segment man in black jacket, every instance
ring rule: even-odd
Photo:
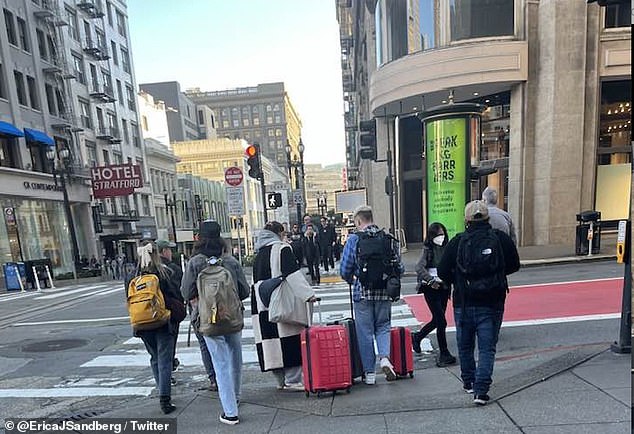
[[[336,240],[336,235],[334,227],[329,224],[326,217],[321,217],[321,225],[319,228],[318,234],[321,258],[325,273],[329,273],[329,266],[334,269],[334,261],[332,255],[332,250]]]
[[[444,282],[454,285],[453,299],[454,313],[463,387],[466,393],[474,393],[474,404],[485,405],[489,400],[488,392],[491,384],[497,342],[503,316],[506,296],[508,290],[507,275],[516,272],[520,267],[518,252],[511,238],[501,231],[492,229],[488,221],[488,210],[485,202],[476,200],[467,204],[465,211],[466,231],[455,236],[446,247],[438,268],[438,275]],[[477,368],[474,357],[476,336],[479,354]]]

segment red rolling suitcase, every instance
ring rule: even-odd
[[[394,368],[394,370],[399,377],[404,377],[408,375],[412,378],[414,377],[414,365],[412,349],[412,342],[411,331],[404,327],[396,327],[391,329],[390,344],[390,358]]]
[[[302,365],[305,389],[307,398],[312,393],[317,393],[319,398],[323,392],[335,392],[339,390],[346,390],[349,394],[352,383],[350,349],[347,329],[342,325],[331,325],[325,326],[320,325],[309,327],[302,331],[301,336]],[[321,306],[319,314],[321,324]]]

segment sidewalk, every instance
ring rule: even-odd
[[[492,401],[485,408],[475,407],[470,396],[462,391],[458,366],[447,369],[432,367],[431,356],[417,360],[415,378],[388,383],[380,376],[376,386],[355,385],[350,393],[306,398],[303,393],[277,392],[271,375],[252,370],[244,371],[239,425],[230,427],[221,424],[217,419],[221,409],[216,393],[173,389],[173,402],[178,408],[172,415],[178,419],[178,434],[223,432],[242,433],[422,433],[426,432],[445,433],[494,432],[507,433],[629,433],[631,421],[630,398],[630,355],[618,355],[610,352],[604,343],[578,347],[512,356],[497,360],[491,392]],[[156,397],[149,397],[143,404],[102,414],[98,417],[162,417]]]

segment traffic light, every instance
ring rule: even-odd
[[[248,145],[245,152],[247,156],[247,163],[249,167],[248,171],[248,175],[253,178],[258,179],[262,176],[262,172],[260,155],[260,151],[259,144]]]
[[[376,125],[376,119],[372,119],[370,120],[362,121],[359,123],[360,137],[360,155],[361,159],[367,159],[376,161],[377,157]]]
[[[269,209],[276,209],[282,207],[282,194],[280,193],[269,193],[267,196],[267,204]]]

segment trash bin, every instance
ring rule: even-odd
[[[22,262],[9,262],[4,264],[3,265],[3,271],[5,283],[5,287],[7,291],[21,290],[26,283],[25,278],[25,264]]]
[[[592,210],[582,212],[576,215],[576,217],[578,224],[576,227],[576,236],[575,249],[576,255],[588,255],[589,252],[590,238],[592,239],[592,254],[598,254],[600,250],[601,232],[600,228],[601,212]],[[590,236],[589,235],[591,226],[592,228],[592,232]]]
[[[25,261],[26,275],[26,281],[30,284],[33,289],[37,288],[36,279],[40,281],[40,287],[46,288],[52,283],[48,281],[48,275],[46,271],[46,266],[48,266],[52,274],[52,265],[50,259],[46,258],[33,260]],[[35,268],[35,275],[33,269],[33,268]]]

